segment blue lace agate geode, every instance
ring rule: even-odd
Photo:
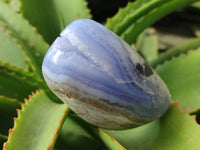
[[[45,56],[42,68],[43,74],[46,81],[51,90],[63,101],[67,103],[70,108],[86,121],[99,127],[110,129],[126,129],[142,125],[160,117],[168,108],[170,101],[170,95],[166,86],[157,74],[143,59],[143,58],[126,43],[113,33],[97,22],[87,19],[81,19],[73,22],[64,29],[60,36],[54,42]]]

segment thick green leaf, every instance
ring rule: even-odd
[[[5,3],[0,1],[0,22],[2,22],[7,31],[10,31],[8,33],[12,34],[13,38],[14,36],[16,40],[19,45],[21,45],[21,50],[25,51],[25,52],[27,56],[31,61],[31,62],[34,66],[36,68],[35,72],[36,72],[41,76],[42,76],[41,69],[43,58],[48,48],[48,46],[44,40],[42,38],[30,24],[19,14],[6,4]]]
[[[180,108],[177,104],[178,103],[173,103],[168,110],[165,115],[160,118],[160,119],[138,128],[128,130],[120,131],[105,131],[114,137],[128,150],[183,150],[198,150],[200,146],[200,127],[192,116],[189,116],[188,112]]]
[[[19,11],[20,4],[19,0],[0,0],[1,1],[5,2],[6,3],[15,10],[18,11]]]
[[[23,106],[22,110],[19,111],[18,117],[15,121],[15,123],[14,127],[11,131],[7,142],[4,146],[4,150],[39,150],[52,149],[61,126],[67,113],[68,107],[64,104],[59,104],[55,103],[48,98],[44,92],[40,91],[35,94],[28,100],[26,102]]]
[[[158,73],[162,78],[168,87],[170,91],[172,100],[180,100],[180,105],[185,108],[189,108],[191,112],[192,111],[193,111],[200,108],[200,79],[200,59],[199,61],[200,55],[200,49],[196,49],[198,50],[189,51],[188,53],[180,55],[179,57],[175,58],[172,59],[157,67],[156,70]]]
[[[81,18],[89,18],[90,16],[88,9],[84,0],[74,0],[44,0],[20,0],[22,5],[21,10],[23,13],[24,17],[28,19],[31,23],[32,24],[38,28],[38,30],[44,37],[49,44],[51,44],[59,34],[64,27],[71,22],[76,19]]]
[[[25,18],[29,20],[32,25],[36,26],[38,30],[44,37],[46,41],[50,44],[52,43],[59,34],[61,30],[60,29],[61,23],[60,25],[59,17],[56,11],[55,6],[54,0],[20,0],[21,2],[21,10]],[[59,1],[61,0],[57,0]]]
[[[56,148],[60,150],[70,149],[71,150],[75,150],[79,149],[84,150],[99,150],[99,149],[103,150],[112,149],[117,150],[119,149],[120,150],[124,149],[118,142],[106,133],[101,129],[99,129],[90,124],[89,124],[85,121],[72,112],[71,112],[66,119],[60,132],[60,134],[58,140],[56,144]]]
[[[178,9],[186,6],[198,0],[182,0],[184,1],[176,0],[138,0],[128,4],[125,8],[119,10],[117,14],[112,18],[107,21],[106,27],[110,29],[130,44],[132,44],[136,39],[139,34],[144,31],[144,29],[148,27],[154,23],[161,18],[174,11]]]
[[[156,8],[152,11],[147,14],[144,14],[142,18],[138,19],[137,21],[132,24],[129,24],[129,28],[128,26],[125,31],[121,34],[121,36],[124,40],[130,44],[132,44],[136,39],[141,32],[145,30],[144,29],[150,26],[157,21],[163,17],[171,13],[176,10],[187,6],[199,0],[168,0],[170,1],[165,1],[165,3],[161,4],[163,5]]]
[[[166,52],[162,54],[155,60],[151,63],[151,66],[155,68],[156,66],[160,64],[160,65],[164,63],[166,61],[172,59],[172,58],[177,56],[183,53],[185,53],[192,49],[198,49],[196,48],[200,47],[200,39],[194,38],[196,39],[193,39],[183,44],[170,49]]]
[[[147,30],[141,34],[138,38],[136,43],[136,47],[138,51],[145,59],[148,63],[150,63],[158,57],[158,37],[153,33],[154,31],[153,27],[152,29]]]
[[[99,135],[102,139],[107,147],[112,150],[125,150],[125,148],[117,141],[115,140],[117,139],[115,139],[101,129],[99,129]]]
[[[3,95],[12,98],[16,98],[21,101],[23,101],[25,97],[26,99],[30,93],[31,94],[32,91],[34,91],[39,88],[39,85],[43,82],[36,78],[35,73],[30,73],[26,71],[25,71],[21,68],[15,67],[17,66],[12,66],[7,63],[2,63],[0,60],[0,95]]]
[[[19,12],[20,10],[20,4],[19,0],[10,0],[9,5],[15,10]]]
[[[117,27],[114,31],[116,34],[120,36],[124,32],[125,32],[126,29],[136,22],[136,21],[145,16],[152,11],[161,6],[167,2],[171,1],[169,0],[150,0],[145,3],[141,3],[143,4],[138,8],[136,10],[132,11],[126,15],[126,17],[122,20],[123,21],[119,23]]]
[[[71,150],[80,150],[78,149],[85,150],[93,150],[106,149],[106,148],[98,136],[93,134],[95,134],[94,129],[96,132],[96,128],[93,127],[89,124],[84,121],[78,117],[77,117],[74,115],[69,115],[66,119],[63,125],[61,130],[56,144],[56,148],[60,150],[70,149]]]
[[[13,127],[13,118],[17,116],[17,111],[15,110],[21,108],[21,103],[18,101],[17,100],[8,98],[4,96],[0,96],[0,134],[7,135],[8,135],[8,130]]]
[[[2,61],[6,61],[13,65],[17,65],[19,67],[23,67],[21,68],[25,69],[27,68],[27,64],[25,62],[25,54],[21,51],[20,47],[15,38],[11,36],[9,32],[4,26],[4,23],[3,25],[1,21],[0,24],[0,60]]]
[[[118,28],[118,24],[119,24],[124,21],[124,20],[128,18],[129,14],[133,13],[133,12],[141,7],[146,3],[150,1],[151,0],[137,0],[133,2],[129,2],[127,6],[122,9],[119,9],[118,13],[113,17],[108,19],[106,24],[105,26],[109,29],[113,31],[117,30],[115,29]]]
[[[62,29],[66,26],[73,21],[77,19],[84,18],[91,18],[90,12],[88,8],[87,9],[87,4],[85,0],[78,0],[74,1],[70,0],[54,0],[55,2],[56,9],[59,15],[60,21],[62,26],[61,30]]]
[[[42,76],[41,69],[43,58],[48,48],[48,46],[42,38],[36,31],[21,15],[17,13],[13,10],[4,2],[0,1],[0,32],[0,42],[1,46],[0,55],[0,60],[7,61],[12,64],[16,65],[33,73],[24,72],[22,69],[14,67],[14,71],[8,64],[3,64],[3,66],[1,61],[0,66],[1,67],[0,72],[1,73],[0,78],[1,83],[0,86],[0,94],[13,98],[17,98],[21,100],[29,94],[36,89],[38,89],[39,86],[38,79],[40,83],[40,88],[44,88],[47,93],[53,97],[55,101],[58,101],[52,93],[44,83],[38,78],[43,78]],[[33,80],[34,77],[37,80]]]

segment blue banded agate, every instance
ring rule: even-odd
[[[167,110],[170,102],[170,94],[165,84],[153,69],[145,62],[143,58],[126,43],[117,36],[102,25],[94,21],[87,19],[81,19],[73,22],[64,29],[60,35],[54,42],[49,49],[44,59],[42,67],[43,74],[46,82],[49,87],[62,101],[67,103],[70,108],[81,117],[88,122],[96,126],[108,129],[115,129],[115,130],[132,128],[142,125],[158,118]]]

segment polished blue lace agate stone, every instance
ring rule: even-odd
[[[94,21],[87,19],[81,19],[73,22],[65,28],[49,49],[44,59],[42,69],[45,80],[50,88],[62,101],[67,103],[70,108],[81,117],[88,122],[96,126],[112,130],[126,129],[142,125],[158,118],[167,110],[170,102],[170,94],[165,84],[153,69],[145,62],[143,58],[126,43],[117,36],[102,25]]]

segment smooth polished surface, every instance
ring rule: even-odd
[[[144,60],[143,58],[126,43],[113,33],[97,22],[87,19],[81,19],[73,22],[64,29],[60,36],[54,42],[45,56],[42,68],[43,74],[46,81],[51,90],[62,100],[67,103],[72,110],[85,120],[99,127],[110,129],[126,129],[142,125],[160,117],[168,108],[170,101],[170,95],[168,90],[164,83],[157,74]]]

